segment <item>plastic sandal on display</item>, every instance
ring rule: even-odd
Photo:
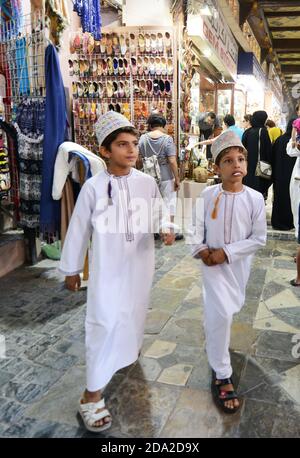
[[[107,97],[111,98],[112,96],[113,98],[113,83],[111,81],[107,81],[106,86],[107,93]]]
[[[90,98],[94,98],[95,97],[94,86],[93,82],[90,82],[88,88],[88,95]]]
[[[135,36],[132,32],[130,35],[130,50],[131,54],[135,54],[136,53],[136,49]]]
[[[124,64],[125,74],[126,76],[130,75],[130,67],[128,63],[128,60],[124,58],[123,60]]]
[[[82,42],[82,51],[85,56],[88,52],[89,35],[88,31],[87,33],[86,31],[83,35]]]
[[[119,74],[119,65],[118,58],[114,57],[113,60],[113,73],[115,76]]]
[[[121,113],[121,104],[117,103],[115,106],[115,111],[119,113]]]
[[[118,84],[119,88],[118,93],[118,97],[123,98],[124,98],[125,95],[124,82],[120,81]]]
[[[136,58],[132,57],[131,58],[131,67],[132,75],[135,75],[133,76],[137,75],[137,63]]]
[[[70,58],[68,61],[69,67],[69,75],[72,77],[74,73],[73,62]]]
[[[158,84],[159,84],[160,95],[163,96],[165,92],[165,84],[163,80],[159,80]]]
[[[156,54],[157,50],[157,39],[156,34],[151,34],[151,52],[154,54]]]
[[[141,76],[143,75],[143,70],[144,72],[143,65],[143,59],[140,57],[138,57],[137,62],[137,74]]]
[[[103,35],[100,42],[100,50],[103,55],[106,51],[106,36],[104,33]]]
[[[72,82],[72,94],[74,98],[77,98],[78,96],[78,87],[76,82]]]
[[[159,80],[158,79],[154,79],[153,84],[153,94],[156,96],[158,96],[160,92]]]
[[[148,92],[150,93],[148,94],[152,93],[153,89],[153,85],[152,80],[148,79],[146,82]]]
[[[149,59],[148,57],[144,57],[143,62],[143,71],[144,75],[148,75],[149,73]]]
[[[168,58],[167,65],[167,71],[168,75],[172,75],[174,70],[173,67],[173,62],[172,58]]]
[[[106,35],[106,51],[107,55],[111,56],[113,53],[113,43],[111,35],[108,32]]]
[[[118,54],[119,54],[120,50],[119,38],[117,34],[115,33],[113,33],[112,36],[113,50],[115,55]]]
[[[166,80],[165,83],[165,93],[167,96],[171,96],[171,82],[168,80]]]
[[[108,106],[108,110],[111,111],[115,111],[115,109],[114,105],[110,103]]]
[[[142,54],[143,53],[145,52],[145,39],[143,34],[139,34],[138,39],[139,50]]]
[[[107,62],[105,59],[101,60],[102,70],[102,72],[103,76],[107,76],[108,74],[108,67]],[[98,66],[98,71],[99,69],[99,64]]]
[[[120,41],[120,47],[122,56],[125,56],[127,49],[127,47],[125,37],[122,33],[120,36],[119,43]]]
[[[137,93],[141,92],[140,91],[139,82],[138,80],[134,80],[133,83],[134,92]]]
[[[170,52],[172,47],[171,37],[169,32],[166,32],[165,35],[165,47],[167,52]]]
[[[83,97],[83,86],[81,82],[77,82],[76,85],[77,83],[77,89],[78,97],[81,97],[79,98]]]
[[[144,80],[140,80],[139,83],[140,91],[140,95],[143,97],[147,96],[147,90],[146,81]]]
[[[119,75],[123,75],[125,71],[124,65],[124,61],[121,57],[118,62],[119,71]]]
[[[104,83],[99,82],[98,84],[99,90],[99,98],[106,97],[106,90],[103,84]]]
[[[151,45],[150,34],[146,33],[148,34],[145,34],[145,48],[147,53],[150,53],[151,51]]]
[[[161,53],[163,53],[164,48],[163,43],[163,37],[162,33],[158,33],[157,38],[157,43],[158,51]]]
[[[95,44],[95,43],[94,39],[92,35],[89,35],[87,47],[87,50],[88,54],[92,54],[94,50]]]
[[[118,87],[118,85],[116,81],[113,81],[113,97],[117,98],[119,94]]]
[[[108,57],[110,58],[107,58],[107,63],[108,75],[112,76],[114,73],[114,69],[113,62],[112,58]]]
[[[98,98],[100,94],[99,93],[99,88],[101,83],[98,84],[98,83],[94,81],[92,84],[93,84],[94,90],[94,97],[97,98]]]
[[[151,76],[154,76],[156,71],[155,63],[155,59],[152,57],[150,58],[150,62],[149,71]]]
[[[98,433],[106,430],[111,427],[112,424],[110,412],[106,409],[104,397],[98,402],[82,403],[82,400],[79,401],[79,414],[80,414],[86,429],[89,431]],[[98,423],[101,419],[103,422],[102,426],[94,426],[97,421]],[[105,419],[109,419],[109,421],[105,421]]]
[[[94,47],[94,52],[95,54],[99,54],[101,51],[101,42],[97,40],[95,40]]]
[[[94,60],[92,62],[92,75],[94,78],[97,77],[97,71],[98,65],[97,67],[97,62],[98,61]]]
[[[129,98],[130,96],[130,83],[127,79],[124,84],[125,97]]]

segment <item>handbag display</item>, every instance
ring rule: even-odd
[[[255,172],[255,175],[262,178],[266,179],[271,180],[272,176],[272,168],[271,164],[267,162],[260,159],[261,139],[261,131],[262,129],[260,127],[259,133],[258,152],[258,160]]]

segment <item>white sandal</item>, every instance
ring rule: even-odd
[[[99,402],[81,403],[81,399],[79,402],[79,412],[85,425],[86,429],[92,432],[101,432],[111,427],[112,421],[105,423],[101,426],[93,426],[96,422],[102,420],[106,417],[111,417],[110,413],[105,407],[105,402],[103,397]],[[98,409],[105,409],[100,412],[98,414],[97,412]]]

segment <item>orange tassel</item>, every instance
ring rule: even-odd
[[[211,214],[211,218],[213,219],[217,219],[218,213],[218,207],[221,196],[223,193],[223,191],[221,191],[218,195],[215,202],[213,210]]]

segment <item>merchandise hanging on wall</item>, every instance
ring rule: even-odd
[[[146,130],[146,122],[149,115],[154,112],[158,112],[165,116],[167,120],[166,130],[169,135],[175,136],[175,94],[174,41],[172,29],[143,28],[123,27],[115,29],[104,29],[101,42],[94,41],[91,34],[79,32],[72,37],[71,44],[72,55],[69,61],[70,74],[73,78],[72,86],[75,139],[76,142],[97,153],[99,149],[94,131],[94,123],[100,115],[110,110],[120,112],[130,120],[142,132]]]

